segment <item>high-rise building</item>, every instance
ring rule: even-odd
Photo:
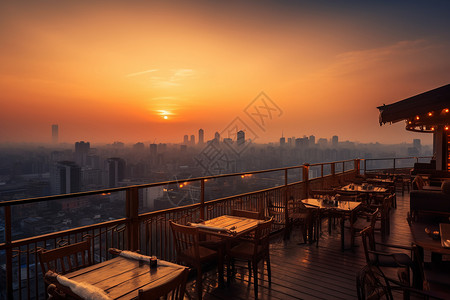
[[[237,132],[237,145],[239,146],[243,146],[245,143],[245,132],[241,130]]]
[[[285,146],[286,142],[286,141],[285,137],[281,137],[280,140],[280,146]]]
[[[338,136],[333,136],[332,139],[332,146],[338,146]]]
[[[75,162],[82,167],[86,165],[87,159],[90,149],[90,143],[88,142],[81,141],[75,143]]]
[[[184,135],[183,142],[183,144],[187,145],[189,143],[189,139],[188,135]]]
[[[421,148],[421,140],[419,139],[413,139],[413,147],[414,147],[420,150]]]
[[[219,132],[215,132],[214,139],[218,142],[220,142],[220,133]]]
[[[69,161],[59,161],[53,165],[51,172],[51,188],[52,194],[64,194],[80,192],[81,190],[81,168],[75,162]]]
[[[189,140],[190,145],[195,145],[195,135],[191,135],[190,138],[190,142]]]
[[[315,146],[315,137],[316,136],[312,135],[310,136],[309,137],[309,145],[311,146]]]
[[[157,152],[157,146],[159,145],[155,144],[150,144],[149,147],[150,151],[150,155],[152,156],[156,156]]]
[[[59,140],[58,124],[57,126],[57,124],[53,124],[52,127],[52,142],[53,144],[57,144]]]
[[[199,129],[198,135],[199,135],[198,139],[198,143],[199,145],[203,145],[204,143],[204,131],[203,129]]]
[[[113,188],[113,187],[117,187],[119,182],[123,180],[125,176],[125,162],[122,158],[114,157],[112,158],[108,158],[106,162],[107,180],[108,187]]]

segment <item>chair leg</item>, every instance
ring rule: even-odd
[[[249,281],[250,283],[252,272],[252,268],[251,261],[248,261],[248,267],[249,275],[248,273]]]
[[[258,269],[258,263],[255,261],[252,262],[253,267],[253,271],[254,285],[254,295],[255,299],[258,299],[258,272],[257,267]]]
[[[201,268],[197,268],[197,289],[198,299],[201,300],[202,298],[202,292],[203,294],[202,285],[202,273]]]
[[[271,268],[270,259],[270,255],[268,254],[266,259],[267,269],[268,276],[269,286],[271,283]]]

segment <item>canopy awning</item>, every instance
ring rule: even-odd
[[[418,115],[423,115],[433,111],[442,110],[450,107],[450,84],[448,84],[443,86],[391,104],[377,107],[380,111],[380,125],[389,122],[393,123],[411,118]]]

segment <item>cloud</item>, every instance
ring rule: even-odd
[[[157,69],[151,69],[147,70],[139,72],[128,74],[127,73],[126,77],[132,77],[141,75],[149,73],[156,72],[159,70]]]
[[[382,47],[358,51],[353,51],[342,53],[336,56],[336,61],[322,72],[331,77],[337,77],[355,74],[362,72],[370,72],[389,65],[391,63],[395,65],[407,58],[419,56],[425,53],[434,52],[429,50],[436,48],[436,45],[434,45],[425,40],[416,40],[412,41],[400,41],[394,44]]]
[[[152,85],[159,87],[170,87],[181,86],[183,81],[187,79],[192,78],[196,75],[196,71],[192,69],[172,69],[164,76],[152,76],[150,79]]]

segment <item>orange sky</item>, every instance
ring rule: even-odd
[[[136,1],[131,4],[120,1],[91,1],[87,3],[52,1],[0,3],[0,142],[50,142],[51,124],[59,124],[61,142],[71,142],[82,140],[94,142],[180,142],[185,134],[195,134],[202,127],[208,140],[217,131],[222,132],[237,117],[244,121],[246,131],[255,133],[255,142],[277,141],[282,133],[287,137],[309,135],[328,138],[336,134],[343,140],[390,143],[409,142],[414,138],[421,138],[428,143],[432,140],[430,135],[406,132],[403,123],[379,127],[377,106],[391,103],[450,82],[450,39],[446,28],[450,27],[448,13],[450,6],[446,1],[435,1],[432,7],[424,1],[400,1],[394,5],[385,0],[370,4],[351,1],[338,5],[329,0],[314,4],[305,1],[276,3],[265,1],[234,3],[227,1]],[[245,108],[263,91],[282,110],[267,120],[262,130],[245,112]]]

